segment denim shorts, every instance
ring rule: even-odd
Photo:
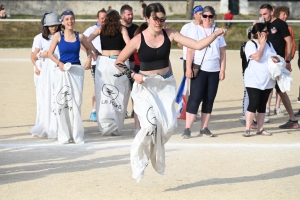
[[[106,57],[113,59],[117,59],[118,57],[118,55],[114,55],[110,56],[103,56]]]
[[[158,75],[162,76],[164,79],[169,78],[171,76],[172,76],[170,69],[167,73],[163,74],[164,75],[158,74]],[[142,74],[141,72],[139,73],[147,77],[148,76],[150,75],[148,75]]]

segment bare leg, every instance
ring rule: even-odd
[[[295,120],[295,115],[294,115],[290,100],[286,92],[284,93],[280,93],[282,92],[278,93],[280,95],[282,102],[285,107],[285,108],[289,115],[290,120],[295,121],[296,119]]]
[[[201,130],[202,130],[207,127],[208,127],[208,124],[210,119],[211,113],[205,113],[201,112]]]
[[[281,99],[280,95],[276,92],[276,103],[275,108],[278,109],[280,107]]]
[[[96,104],[95,93],[94,91],[92,98],[92,110],[96,110]]]
[[[251,125],[254,117],[255,115],[256,114],[248,111],[246,113],[246,130],[250,130]]]
[[[257,130],[260,131],[263,129],[264,120],[265,114],[266,113],[257,113],[256,117],[257,121]]]
[[[271,101],[273,93],[273,89],[270,93],[266,106],[266,108],[270,108]]]
[[[186,127],[184,128],[191,128],[191,126],[192,126],[196,116],[196,114],[193,114],[186,112]]]

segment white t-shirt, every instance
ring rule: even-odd
[[[262,90],[274,88],[275,84],[275,81],[271,79],[271,77],[270,73],[268,69],[268,59],[270,54],[276,54],[276,53],[271,43],[268,43],[271,45],[266,44],[261,58],[258,62],[250,58],[251,55],[257,52],[260,47],[259,43],[256,40],[257,47],[257,49],[255,45],[252,41],[248,41],[246,44],[245,48],[245,52],[247,60],[250,59],[248,66],[245,71],[244,77],[244,81],[245,87],[256,88]]]
[[[100,36],[98,35],[92,42],[93,46],[101,53],[102,53],[101,45]],[[87,29],[86,30],[83,34],[87,37],[89,37],[98,27],[99,26],[95,25],[93,26],[92,26]],[[96,65],[96,60],[95,62],[93,58],[92,60],[92,65]]]
[[[185,24],[182,28],[180,32],[183,36],[189,37],[188,34],[188,33],[193,32],[197,33],[195,32],[197,32],[197,27],[198,29],[199,25],[196,25],[192,22]],[[183,59],[186,60],[187,47],[183,46]]]
[[[208,47],[201,50],[195,50],[194,58],[193,63],[200,65],[203,59],[203,64],[202,62],[201,70],[209,72],[216,72],[220,71],[220,48],[226,46],[226,44],[225,40],[223,36],[218,36]],[[218,30],[217,26],[214,31],[214,28],[215,27],[209,28],[203,28],[202,26],[198,26],[197,28],[197,32],[189,32],[188,35],[189,37],[194,39],[198,41],[211,35],[215,31]],[[206,50],[206,53],[204,59],[203,58],[203,57]]]
[[[40,49],[40,52],[48,51],[52,42],[53,35],[49,35],[49,40],[47,40],[42,37],[42,33],[41,33],[35,36],[32,48],[32,52],[34,52],[36,47],[37,48]],[[59,58],[59,50],[57,46],[54,51],[54,56],[57,58]]]

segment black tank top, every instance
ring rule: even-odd
[[[118,32],[116,35],[112,36],[104,36],[101,31],[100,33],[101,49],[104,50],[121,50],[125,47],[124,46],[125,43],[121,32]]]
[[[165,68],[169,66],[169,59],[171,44],[170,40],[167,34],[163,28],[164,40],[163,44],[160,47],[156,48],[152,48],[147,45],[144,38],[143,33],[141,33],[141,42],[139,50],[137,54],[140,62],[140,70],[143,71],[148,71],[160,69]]]

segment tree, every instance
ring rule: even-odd
[[[194,0],[187,0],[186,11],[186,19],[192,19],[192,12],[194,5]]]

